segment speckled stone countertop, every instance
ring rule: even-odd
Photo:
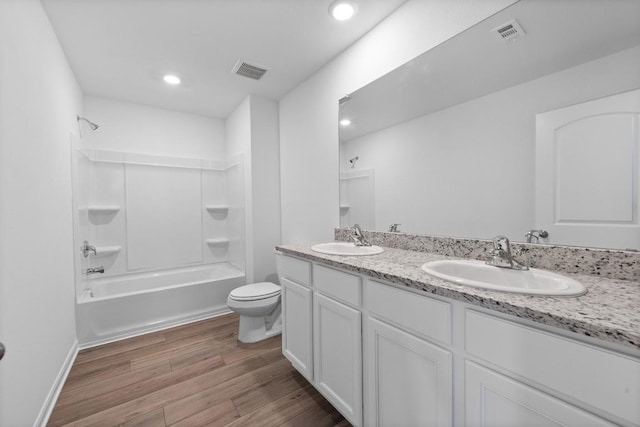
[[[338,256],[321,254],[311,250],[312,244],[277,245],[277,251],[351,271],[389,282],[406,286],[432,294],[449,298],[550,326],[556,327],[609,342],[640,350],[640,281],[611,279],[582,274],[562,273],[583,283],[589,292],[578,297],[547,297],[523,295],[492,291],[458,285],[430,276],[421,269],[422,264],[430,261],[456,258],[425,252],[421,252],[385,247],[382,254],[370,256]]]

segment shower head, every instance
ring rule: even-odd
[[[358,156],[351,158],[349,161],[351,165],[352,168],[356,166],[355,165],[359,158]]]
[[[99,128],[99,125],[98,125],[83,117],[80,117],[78,114],[77,116],[77,121],[79,122],[82,120],[88,123],[89,126],[91,130],[95,130]]]

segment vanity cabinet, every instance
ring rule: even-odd
[[[278,255],[276,259],[280,279],[282,303],[282,348],[283,354],[301,374],[311,382],[313,382],[313,332],[312,313],[313,305],[311,285],[311,262],[300,260],[295,258]]]
[[[367,279],[365,307],[367,307],[365,364],[367,365],[365,383],[366,405],[366,424],[372,426],[450,426],[453,422],[453,400],[452,353],[441,345],[451,344],[451,304],[402,290]]]
[[[422,339],[374,318],[367,318],[367,348],[366,352],[367,364],[367,399],[366,411],[367,426],[452,426],[452,376],[451,353]]]
[[[318,391],[355,426],[362,426],[362,315],[360,310],[362,281],[361,277],[295,258],[277,254],[278,272],[282,286],[283,316],[283,330],[282,347],[284,356],[291,362],[293,366],[315,386]]]
[[[314,306],[313,315],[314,359],[314,382],[319,391],[354,425],[362,425],[362,315],[360,310],[362,287],[362,280],[360,276],[347,273],[314,263],[313,270]]]
[[[431,295],[361,275],[328,267],[322,264],[279,254],[278,265],[283,291],[283,353],[302,374],[355,426],[553,426],[557,425],[594,426],[640,426],[640,358],[637,351],[626,349],[452,299]]]
[[[586,411],[519,381],[467,360],[465,366],[465,387],[466,425],[483,427],[506,426],[578,426],[611,427],[615,425]]]
[[[314,293],[314,370],[315,384],[319,391],[348,419],[355,425],[361,425],[362,411],[362,371],[361,330],[361,313],[357,310],[319,293]]]
[[[516,322],[504,316],[496,316],[466,307],[464,311],[465,348],[466,354],[465,368],[466,410],[467,423],[475,425],[496,425],[494,420],[503,419],[507,425],[510,416],[516,419],[531,420],[530,425],[547,425],[533,420],[543,415],[548,425],[640,425],[640,359]],[[599,413],[612,420],[612,424],[588,412]]]

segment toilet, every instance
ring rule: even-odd
[[[281,311],[281,287],[271,282],[260,282],[239,287],[231,291],[228,297],[227,304],[230,309],[240,315],[240,321],[238,337],[239,341],[245,343],[255,343],[280,334],[282,330]]]

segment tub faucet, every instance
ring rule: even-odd
[[[82,244],[81,250],[85,258],[89,256],[90,251],[91,252],[95,255],[97,255],[96,249],[94,246],[90,245],[89,244],[87,240],[84,240]]]
[[[402,224],[394,223],[389,226],[389,232],[399,232],[398,227]]]
[[[529,243],[538,243],[540,238],[544,238],[548,237],[549,233],[545,230],[530,230],[525,234],[526,242]],[[535,239],[535,242],[533,242],[533,239]]]
[[[104,267],[100,266],[99,267],[93,268],[88,268],[84,271],[86,275],[99,274],[97,273],[102,274],[105,272]]]
[[[490,257],[487,259],[486,264],[498,267],[524,271],[529,269],[528,267],[519,263],[512,257],[509,240],[504,236],[497,236],[493,238],[493,248]]]
[[[371,243],[368,242],[364,236],[363,232],[358,224],[353,225],[353,234],[350,235],[350,237],[353,241],[356,246],[371,246]]]

